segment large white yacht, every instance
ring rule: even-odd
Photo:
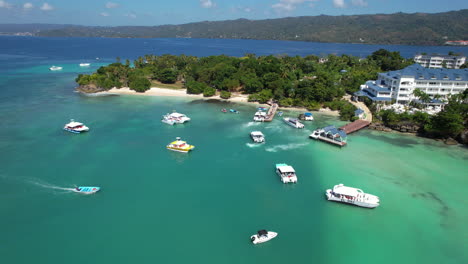
[[[191,120],[190,118],[183,114],[175,112],[172,112],[174,113],[164,115],[162,120],[161,121],[167,124],[173,125],[176,124],[182,124]]]
[[[293,127],[301,129],[302,128],[304,128],[304,124],[300,123],[298,119],[294,118],[290,118],[286,117],[287,118],[283,118],[284,122]]]
[[[364,193],[361,189],[350,187],[344,186],[343,184],[339,184],[330,189],[326,190],[326,196],[329,201],[334,201],[351,204],[363,207],[370,208],[374,208],[380,205],[380,201],[378,196],[373,195]]]
[[[265,142],[264,134],[260,131],[252,131],[250,134],[250,135],[252,139],[255,143],[261,143]]]
[[[71,119],[70,123],[66,124],[63,129],[69,132],[78,134],[84,132],[89,131],[89,128],[82,123],[74,121],[75,120]]]
[[[257,122],[264,122],[264,121],[266,118],[267,113],[263,111],[257,111],[254,116],[253,120]]]
[[[64,67],[56,66],[51,66],[49,69],[49,70],[54,71],[62,70],[63,68]]]
[[[257,232],[258,233],[251,236],[251,241],[253,244],[257,244],[266,242],[276,237],[278,234],[275,232],[264,230],[260,230]]]
[[[276,164],[276,172],[280,177],[282,182],[285,183],[297,183],[297,176],[293,167],[283,163],[279,163],[281,164]]]

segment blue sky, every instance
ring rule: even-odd
[[[109,1],[93,0],[0,0],[0,23],[51,23],[108,26],[125,25],[149,25],[178,24],[201,21],[225,20],[242,18],[253,19],[263,19],[293,16],[336,15],[387,13],[403,12],[407,13],[422,12],[434,13],[468,8],[468,0],[330,0],[115,0]]]

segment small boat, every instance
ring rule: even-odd
[[[86,67],[90,66],[90,63],[80,63],[79,66],[82,67]]]
[[[76,187],[73,191],[78,193],[87,194],[93,194],[99,191],[100,191],[100,187],[96,187],[82,186],[78,186],[80,187]]]
[[[164,115],[161,121],[164,123],[171,125],[178,124],[182,124],[191,120],[190,118],[185,115],[174,111],[173,113]]]
[[[253,120],[257,122],[264,122],[265,118],[266,120],[267,113],[262,111],[257,111],[254,115]]]
[[[276,114],[281,117],[284,113],[281,111],[280,111]]]
[[[250,134],[250,135],[252,139],[255,143],[264,143],[265,141],[264,134],[260,131],[252,131]]]
[[[313,121],[314,119],[312,113],[308,112],[306,112],[304,113],[299,115],[299,119],[306,121]]]
[[[297,183],[297,176],[293,167],[283,163],[279,164],[276,164],[276,172],[280,177],[282,182],[285,183]]]
[[[274,238],[278,235],[278,233],[270,231],[264,230],[259,230],[258,232],[250,237],[252,243],[254,244],[258,244],[266,242]]]
[[[304,124],[300,123],[298,119],[294,118],[283,118],[284,122],[285,122],[289,125],[291,126],[299,129],[304,128]]]
[[[230,112],[233,113],[239,114],[239,111],[238,111],[234,109],[230,109]]]
[[[265,107],[258,107],[257,110],[260,111],[267,111],[267,108]]]
[[[221,112],[226,113],[227,113],[227,110],[223,108],[222,110],[221,108]]]
[[[62,68],[64,67],[57,66],[53,66],[48,69],[51,71],[56,71],[64,69]]]
[[[71,119],[70,123],[66,124],[63,129],[69,132],[70,132],[78,134],[84,132],[89,131],[89,128],[82,123],[74,121],[75,120]]]
[[[187,144],[184,140],[183,142],[180,137],[177,137],[176,140],[167,145],[166,148],[170,150],[185,153],[187,153],[195,148],[195,146]]]
[[[326,190],[326,196],[329,201],[334,201],[351,204],[358,206],[369,208],[374,208],[380,205],[380,201],[378,196],[373,195],[364,193],[361,189],[350,187],[344,186],[343,184],[339,184],[330,189]]]

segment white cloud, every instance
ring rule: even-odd
[[[248,7],[247,7],[243,9],[245,10],[244,11],[248,13],[252,12],[252,8]]]
[[[351,1],[352,5],[357,6],[359,6],[364,7],[368,5],[368,3],[364,0],[353,0]]]
[[[6,9],[12,8],[12,4],[9,3],[5,1],[1,0],[0,1],[0,8],[8,8]]]
[[[111,15],[109,13],[105,12],[101,12],[100,15],[104,17],[108,17]]]
[[[23,9],[28,10],[33,8],[34,7],[32,3],[26,2],[28,3],[23,4]]]
[[[346,5],[344,1],[345,0],[333,0],[333,3],[334,7],[338,8],[342,8],[346,7]]]
[[[212,8],[216,6],[216,5],[213,1],[209,0],[200,0],[200,3],[201,7],[206,8]]]
[[[316,2],[320,0],[281,0],[277,3],[272,5],[272,8],[276,10],[278,13],[289,12],[290,12],[296,9],[296,6],[302,4],[306,2]],[[312,3],[311,3],[308,5],[312,7],[315,5]]]
[[[132,13],[127,13],[129,14],[124,14],[125,17],[128,17],[134,19],[137,17],[136,14]]]
[[[109,9],[116,8],[120,6],[120,4],[112,2],[107,2],[105,6],[105,7]]]
[[[43,3],[43,4],[40,8],[41,10],[46,11],[50,11],[54,9],[55,8],[51,5],[47,3]]]

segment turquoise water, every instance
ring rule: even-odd
[[[255,106],[210,101],[138,96],[87,97],[73,92],[74,80],[78,72],[95,70],[76,67],[80,60],[52,61],[45,59],[0,72],[0,224],[2,239],[0,254],[3,263],[106,263],[321,263],[330,262],[336,263],[465,263],[468,258],[466,242],[467,227],[464,223],[468,217],[465,193],[468,153],[465,147],[444,145],[436,141],[404,135],[365,130],[349,136],[349,146],[341,148],[307,139],[313,129],[330,124],[344,124],[335,117],[315,114],[316,121],[307,123],[304,130],[296,130],[276,119],[270,123],[252,123]],[[324,190],[339,183],[357,187],[381,197],[381,206],[372,210],[329,202],[324,199]],[[283,185],[274,171],[274,164],[284,162],[295,167],[300,181],[295,185]],[[183,125],[170,126],[160,122],[160,116],[175,109],[190,116],[192,121]],[[164,149],[178,135],[197,147],[191,154],[171,152]],[[249,241],[250,235],[263,228],[278,232],[280,236],[268,243],[254,246]],[[85,122],[91,129],[89,133],[77,135],[65,132],[61,128],[71,118]],[[102,186],[102,191],[95,195],[81,196],[67,190],[77,185]],[[261,130],[266,136],[267,144],[252,145],[248,133],[253,130]],[[51,72],[46,69],[55,63],[65,67],[63,72]],[[221,113],[220,108],[236,108],[241,114]],[[294,116],[298,113],[285,111],[285,116]]]

